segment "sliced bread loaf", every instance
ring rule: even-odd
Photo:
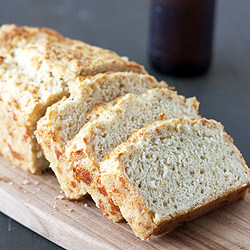
[[[182,96],[178,96],[175,92],[165,88],[160,89],[156,88],[148,91],[142,95],[128,94],[118,98],[110,104],[105,104],[99,113],[97,118],[92,120],[86,124],[74,138],[66,145],[65,156],[67,159],[69,169],[73,170],[76,179],[85,185],[87,192],[91,195],[93,199],[104,214],[116,221],[122,217],[117,217],[111,216],[114,211],[114,205],[112,200],[106,191],[100,180],[100,175],[99,164],[107,153],[123,142],[127,140],[133,130],[141,128],[144,124],[158,120],[174,117],[197,117],[198,103],[195,98],[186,99]],[[103,110],[106,106],[108,110]]]
[[[46,115],[38,122],[36,134],[37,139],[41,146],[46,157],[49,161],[51,167],[55,173],[60,184],[68,199],[80,199],[85,193],[85,188],[82,182],[74,178],[73,171],[69,169],[69,164],[64,154],[66,143],[73,138],[87,121],[87,115],[95,105],[112,100],[118,96],[130,93],[140,94],[151,88],[166,88],[167,84],[164,82],[159,82],[153,77],[145,74],[141,74],[130,72],[109,72],[104,74],[99,74],[93,77],[83,78],[85,79],[79,78],[75,86],[72,90],[69,98],[64,98],[47,109]]]
[[[33,173],[39,172],[45,169],[48,165],[34,136],[37,120],[44,115],[46,108],[60,99],[64,96],[69,96],[72,88],[78,81],[81,81],[82,76],[91,75],[112,70],[117,71],[132,71],[145,73],[144,68],[133,62],[129,62],[124,58],[119,57],[116,53],[106,50],[64,37],[56,32],[45,28],[19,27],[15,25],[3,25],[0,29],[0,139],[0,152],[14,163]]]
[[[122,214],[137,236],[146,239],[152,235],[158,235],[169,231],[182,224],[221,206],[244,197],[250,184],[250,173],[242,156],[230,137],[226,133],[222,125],[214,120],[183,118],[185,119],[172,119],[156,122],[134,133],[129,139],[107,155],[101,165],[102,176],[101,180],[115,204],[119,206]]]

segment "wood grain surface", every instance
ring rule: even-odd
[[[143,241],[135,237],[131,229],[124,221],[116,224],[104,217],[96,207],[93,201],[89,198],[81,202],[71,202],[63,198],[64,197],[53,173],[49,171],[43,175],[32,175],[14,166],[6,160],[0,157],[0,210],[7,215],[48,239],[67,249],[179,249],[249,249],[250,243],[250,197],[249,192],[244,200],[239,201],[229,206],[222,208],[185,225],[172,232],[160,237],[153,237],[146,241]]]

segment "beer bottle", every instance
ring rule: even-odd
[[[203,74],[207,71],[211,62],[212,48],[213,32],[214,20],[215,0],[151,0],[151,15],[150,58],[150,62],[153,67],[165,73],[170,75],[183,77],[196,76]]]

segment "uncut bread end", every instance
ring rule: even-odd
[[[139,129],[146,123],[171,117],[179,117],[190,116],[197,117],[198,103],[195,98],[186,99],[182,96],[177,95],[177,93],[166,88],[156,88],[148,91],[140,95],[136,95],[130,93],[118,98],[110,103],[102,105],[102,112],[98,113],[98,118],[89,121],[79,132],[66,146],[65,155],[68,160],[69,166],[75,174],[75,178],[82,181],[86,185],[86,189],[103,213],[109,217],[115,207],[111,198],[107,193],[105,188],[100,181],[100,175],[99,164],[107,153],[123,142],[127,140],[130,135],[135,129]]]
[[[59,42],[64,39],[60,34],[50,29],[45,28],[19,27],[15,25],[2,25],[0,28],[0,111],[0,153],[7,158],[13,163],[32,173],[39,173],[48,167],[48,163],[43,156],[40,147],[37,143],[33,133],[36,128],[36,122],[44,113],[46,109],[46,104],[44,105],[43,100],[39,103],[40,93],[36,93],[38,88],[31,78],[23,73],[22,63],[18,61],[18,55],[21,54],[30,43],[35,43],[42,38],[50,42]],[[61,87],[50,96],[44,93],[47,105],[49,105],[57,100],[62,96],[61,92],[65,93]],[[24,58],[28,61],[30,59]]]
[[[136,235],[142,239],[146,239],[153,235],[159,235],[170,231],[182,224],[224,205],[243,198],[250,185],[250,173],[242,156],[220,123],[212,120],[184,118],[182,119],[171,119],[153,123],[133,134],[128,140],[109,153],[101,164],[101,180],[115,204],[119,206],[122,214]]]
[[[45,156],[50,161],[50,166],[55,173],[60,184],[68,199],[75,200],[82,198],[84,189],[82,184],[83,182],[78,179],[74,178],[73,171],[68,167],[70,165],[64,155],[66,145],[79,131],[87,121],[87,115],[95,105],[112,100],[118,96],[130,93],[140,94],[151,88],[168,88],[167,84],[164,82],[159,82],[153,77],[145,74],[141,74],[130,72],[106,72],[108,73],[98,74],[92,77],[81,77],[77,78],[76,84],[72,90],[71,94],[68,98],[64,98],[47,109],[45,116],[39,120],[36,133],[36,137],[42,148]]]
[[[44,114],[47,107],[61,99],[64,96],[69,96],[71,90],[79,77],[91,75],[112,70],[115,71],[130,71],[146,73],[143,67],[122,57],[111,51],[89,45],[83,42],[69,39],[48,28],[23,27],[19,27],[15,25],[4,25],[0,27],[0,107],[1,111],[0,118],[0,150],[1,154],[15,164],[33,173],[37,173],[45,170],[48,166],[48,162],[46,161],[34,135],[38,121]]]

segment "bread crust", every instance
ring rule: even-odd
[[[150,134],[151,130],[163,129],[167,130],[174,127],[181,123],[194,124],[200,122],[204,125],[222,129],[224,130],[224,127],[219,123],[213,120],[189,118],[181,118],[179,119],[170,119],[165,121],[161,121],[150,124],[146,127],[141,129],[130,136],[128,140],[106,155],[104,160],[101,164],[101,180],[103,184],[112,198],[115,204],[119,206],[122,214],[136,235],[137,236],[144,240],[148,238],[152,235],[159,235],[170,231],[182,224],[186,222],[194,219],[220,207],[235,201],[244,197],[250,185],[250,172],[243,158],[238,149],[234,146],[237,152],[240,156],[242,166],[248,176],[248,180],[245,184],[234,189],[227,190],[223,195],[217,197],[213,197],[206,201],[202,204],[198,204],[190,209],[179,214],[174,214],[163,220],[155,220],[153,215],[146,206],[144,201],[136,187],[130,182],[123,168],[122,158],[128,157],[135,146],[135,141],[142,140]],[[232,143],[232,138],[225,133],[225,139]]]
[[[8,67],[11,67],[11,63],[6,59],[13,53],[14,49],[27,45],[31,40],[35,42],[40,34],[45,37],[50,41],[60,41],[64,38],[60,34],[50,29],[44,28],[20,27],[13,25],[3,25],[0,29],[0,82],[0,107],[1,111],[0,118],[0,150],[1,154],[7,158],[16,165],[22,166],[24,169],[34,173],[38,173],[44,170],[48,167],[48,163],[43,157],[39,146],[35,141],[33,133],[36,127],[33,120],[35,120],[44,110],[38,102],[35,96],[36,89],[35,85],[25,89],[22,81],[29,81],[22,74],[8,73]],[[29,99],[29,108],[28,112],[22,112],[22,105],[20,105]],[[15,81],[10,80],[14,77]],[[5,94],[6,98],[3,97]]]
[[[59,100],[64,96],[68,96],[72,87],[75,83],[77,77],[87,76],[112,70],[117,71],[130,71],[146,73],[143,67],[134,62],[130,62],[111,51],[89,45],[83,42],[66,38],[55,31],[47,28],[23,27],[19,27],[15,25],[4,25],[0,27],[0,105],[1,111],[0,120],[0,153],[15,164],[33,173],[38,173],[44,170],[48,167],[48,163],[45,159],[34,135],[37,121],[44,115],[47,108],[48,107]]]

